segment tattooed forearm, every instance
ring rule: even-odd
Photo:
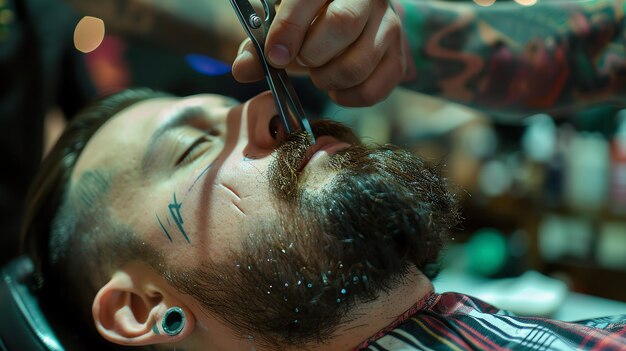
[[[550,111],[568,110],[599,102],[624,104],[626,100],[626,26],[624,18],[625,0],[592,0],[584,2],[569,0],[540,1],[535,6],[523,7],[512,2],[497,3],[490,7],[482,7],[472,4],[448,3],[430,0],[399,0],[404,18],[404,24],[415,66],[414,75],[404,85],[419,92],[450,99],[471,106],[495,112],[514,114]]]
[[[119,35],[149,42],[156,45],[181,52],[204,54],[226,62],[232,62],[235,58],[238,47],[245,35],[228,0],[71,0],[65,0],[83,15],[89,15],[102,18],[106,25],[108,30]]]

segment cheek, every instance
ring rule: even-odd
[[[161,218],[163,222],[167,225],[169,217],[169,213],[168,206],[171,202],[172,192],[158,187],[149,190],[138,186],[134,186],[132,191],[124,191],[116,190],[111,192],[112,215],[122,223],[129,226],[142,239],[152,242],[165,243],[170,243],[164,231],[159,225],[158,218]],[[173,237],[175,231],[174,225],[169,225],[167,229]],[[173,220],[169,220],[170,224],[173,224]],[[172,239],[180,239],[176,237]]]
[[[191,256],[208,257],[218,262],[225,260],[227,254],[233,250],[237,250],[242,240],[241,225],[256,215],[251,212],[254,206],[247,206],[247,200],[236,196],[231,189],[235,189],[227,182],[219,181],[210,188],[210,192],[202,194],[197,194],[194,201],[187,201],[187,215],[191,231],[191,244],[194,249],[190,252],[196,252]]]
[[[275,211],[270,200],[270,196],[266,171],[272,158],[268,157],[256,160],[247,160],[242,157],[235,157],[239,153],[233,152],[218,169],[212,169],[199,177],[196,173],[188,180],[178,186],[180,195],[178,199],[182,207],[182,211],[185,228],[189,231],[189,237],[192,245],[215,259],[222,257],[230,248],[237,248],[242,239],[240,235],[246,235],[240,231],[243,224],[253,221],[264,220],[270,217]],[[172,201],[166,200],[164,204],[162,195],[161,200],[153,205],[166,210]],[[191,191],[187,192],[190,187]]]
[[[246,203],[263,200],[268,203],[269,188],[268,185],[268,169],[271,158],[271,155],[260,159],[250,159],[243,157],[240,158],[230,157],[223,171],[218,179],[223,185],[227,185],[238,198]]]
[[[262,159],[253,160],[249,160],[242,158],[230,157],[216,178],[215,193],[221,195],[216,198],[220,213],[226,218],[234,218],[234,225],[241,226],[240,221],[243,220],[249,221],[261,216],[267,216],[271,210],[272,197],[270,196],[267,172],[271,157],[266,157]]]

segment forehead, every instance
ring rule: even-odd
[[[122,110],[108,120],[91,138],[81,154],[72,174],[73,179],[88,170],[99,168],[116,166],[122,156],[127,161],[132,157],[136,157],[146,146],[151,135],[167,116],[166,112],[176,104],[178,98],[155,98],[138,102]],[[121,149],[125,152],[120,154]]]
[[[239,102],[225,96],[209,94],[203,94],[184,98],[164,97],[150,99],[138,102],[116,114],[101,127],[88,142],[80,157],[72,175],[73,179],[87,170],[97,168],[128,165],[134,163],[135,159],[143,154],[147,147],[152,136],[158,128],[165,125],[181,110],[199,107],[208,115],[216,114],[221,115],[224,110],[228,110]]]

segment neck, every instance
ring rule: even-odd
[[[324,351],[351,350],[359,346],[395,322],[433,291],[433,287],[429,279],[414,267],[402,280],[401,284],[387,293],[383,293],[375,300],[362,303],[356,306],[346,317],[346,321],[339,326],[331,338],[323,344],[311,344],[296,348],[291,350]],[[224,324],[212,318],[207,320],[202,317],[197,323],[197,332],[193,340],[188,340],[186,346],[190,349],[200,349],[205,350],[209,349],[222,350],[252,350],[265,351],[255,344],[253,339],[244,339]]]
[[[382,294],[376,300],[360,304],[347,317],[347,322],[342,324],[327,343],[311,345],[303,349],[314,351],[347,350],[354,349],[394,323],[403,315],[433,291],[433,286],[429,279],[415,268],[409,272],[400,285],[387,293]]]

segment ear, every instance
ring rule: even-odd
[[[142,264],[129,264],[122,269],[114,273],[108,283],[99,290],[93,302],[92,311],[97,330],[105,339],[113,343],[124,345],[137,346],[166,343],[173,343],[180,342],[192,333],[195,325],[195,319],[190,310],[178,299],[178,295],[170,292],[169,284],[154,271]],[[164,332],[162,323],[167,311],[176,307],[180,308],[184,315],[184,326],[179,334],[171,336]]]

